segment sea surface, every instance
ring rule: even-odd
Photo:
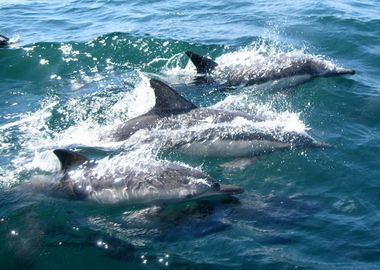
[[[1,0],[0,5],[0,33],[11,38],[12,46],[0,49],[0,269],[380,269],[380,2],[376,0],[296,1],[229,1],[71,0]],[[233,161],[222,156],[215,158],[199,158],[161,150],[159,146],[143,143],[144,132],[130,140],[115,142],[108,134],[122,123],[149,110],[154,104],[153,92],[149,85],[149,78],[157,78],[165,81],[198,106],[241,111],[267,118],[267,126],[307,133],[320,141],[333,145],[328,148],[291,149],[259,156],[255,160]],[[203,202],[186,202],[164,205],[105,204],[60,198],[23,189],[24,184],[38,177],[54,179],[61,166],[52,151],[57,148],[71,149],[102,161],[105,169],[133,164],[153,163],[165,160],[200,169],[221,183],[239,185],[246,191],[227,201]],[[290,89],[259,89],[255,86],[222,89],[216,84],[199,84],[194,81],[196,71],[184,53],[187,49],[203,54],[224,64],[233,64],[237,69],[243,64],[251,63],[270,70],[277,68],[275,60],[289,54],[296,58],[312,56],[337,66],[356,69],[354,76],[318,78]]]

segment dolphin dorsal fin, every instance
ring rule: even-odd
[[[4,45],[8,45],[9,39],[9,38],[5,36],[0,34],[0,46]]]
[[[156,102],[154,107],[152,110],[158,113],[171,113],[169,114],[177,113],[181,113],[189,111],[198,107],[192,103],[181,96],[172,88],[166,84],[161,81],[155,79],[151,79],[150,84],[154,91],[155,95]]]
[[[190,59],[195,66],[197,70],[197,74],[198,73],[206,74],[211,72],[218,64],[212,60],[206,57],[195,53],[191,51],[187,51],[186,54]]]
[[[74,166],[78,166],[88,161],[89,161],[89,159],[75,152],[63,149],[57,149],[52,152],[58,157],[58,158],[61,164],[61,170],[65,171],[69,169],[70,167]]]

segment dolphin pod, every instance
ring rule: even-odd
[[[56,181],[43,182],[33,181],[29,183],[32,189],[48,193],[53,196],[81,200],[89,200],[104,203],[120,203],[124,202],[135,203],[165,202],[169,201],[198,199],[213,198],[219,196],[225,196],[237,194],[243,192],[241,187],[233,185],[223,185],[218,183],[209,176],[199,170],[168,162],[157,165],[149,165],[149,170],[141,170],[131,167],[124,168],[123,172],[115,172],[107,174],[101,176],[97,173],[98,165],[95,161],[72,151],[61,149],[57,149],[53,151],[58,158],[61,164],[61,177]]]
[[[206,157],[223,157],[234,158],[249,157],[276,150],[303,147],[324,147],[329,145],[317,141],[305,133],[287,132],[273,132],[258,128],[254,128],[251,124],[263,121],[263,120],[252,115],[241,112],[234,112],[209,108],[200,108],[195,105],[181,96],[172,88],[159,80],[151,79],[150,84],[154,91],[156,101],[155,105],[149,112],[128,121],[124,124],[118,127],[112,135],[117,140],[126,140],[138,131],[143,129],[155,131],[159,130],[170,131],[163,134],[166,139],[170,134],[174,134],[165,146],[178,149],[182,152],[187,154]],[[230,125],[236,119],[247,123],[243,125]],[[192,129],[208,121],[212,123],[204,128]],[[155,133],[151,133],[162,141],[165,138],[160,138],[160,132]],[[176,133],[180,134],[176,140]]]
[[[221,81],[228,86],[249,85],[263,84],[272,81],[277,81],[286,79],[291,80],[287,83],[291,86],[297,85],[317,77],[325,77],[345,75],[351,75],[355,74],[355,70],[327,65],[324,61],[312,57],[298,58],[293,58],[285,54],[284,57],[289,59],[283,67],[281,67],[270,69],[252,69],[252,67],[245,67],[241,70],[238,68],[231,66],[222,66],[209,58],[198,54],[191,51],[187,51],[186,54],[189,58],[196,68],[198,74],[202,75],[201,79],[209,80]]]
[[[189,155],[205,157],[245,158],[284,149],[311,147],[326,147],[330,145],[317,141],[306,133],[286,131],[280,128],[263,128],[264,119],[247,113],[209,108],[200,108],[180,95],[170,86],[159,80],[151,79],[150,85],[155,95],[155,105],[151,110],[122,124],[109,134],[115,141],[123,141],[135,136],[139,136],[139,131],[148,131],[148,136],[144,142],[159,142],[161,147],[182,152]],[[70,150],[58,149],[53,151],[61,163],[61,170],[58,181],[38,181],[29,183],[33,189],[47,191],[52,195],[74,199],[95,201],[105,203],[130,202],[141,202],[145,203],[167,201],[202,199],[235,195],[244,191],[240,186],[220,184],[200,170],[165,161],[157,164],[147,164],[148,168],[140,169],[125,165],[122,171],[98,173],[103,168],[95,161]],[[239,76],[239,72],[235,73],[233,69],[222,69],[217,62],[188,50],[187,55],[195,66],[198,73],[208,80],[223,80],[225,84],[233,86],[259,84],[298,76],[305,80],[319,77],[355,74],[355,70],[335,67],[328,67],[323,63],[312,58],[300,61],[295,60],[289,66],[261,74],[253,73],[249,75]],[[6,45],[10,39],[0,35],[0,45]]]

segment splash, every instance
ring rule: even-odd
[[[184,53],[180,53],[175,55],[168,59],[164,59],[162,60],[166,60],[161,72],[163,73],[166,79],[173,83],[189,83],[193,82],[194,78],[197,74],[195,69],[193,65],[189,62],[183,67],[183,62],[186,61],[186,56],[185,58]]]
[[[119,124],[148,110],[154,103],[154,95],[149,86],[148,80],[142,73],[136,77],[135,86],[131,91],[112,91],[102,90],[82,96],[75,96],[67,100],[55,95],[48,96],[41,103],[36,111],[23,113],[12,117],[4,124],[0,126],[0,137],[1,151],[5,153],[17,151],[16,155],[10,157],[9,163],[4,166],[0,172],[2,177],[0,186],[11,186],[32,174],[36,171],[51,172],[57,171],[59,164],[51,150],[59,148],[86,147],[97,147],[103,149],[117,149],[123,146],[128,149],[140,149],[133,144],[137,142],[114,142],[107,137],[109,130],[115,129]],[[150,150],[144,150],[148,145],[141,145],[141,149],[135,152],[137,157],[149,156]]]
[[[264,128],[268,126],[268,130],[272,128],[276,130],[280,129],[284,132],[294,132],[298,133],[305,134],[309,129],[301,119],[301,112],[293,112],[288,110],[282,111],[275,109],[271,99],[267,103],[260,100],[255,96],[245,93],[240,93],[235,95],[230,95],[223,100],[219,102],[212,106],[213,108],[218,109],[234,111],[235,110],[239,111],[243,111],[254,115],[259,118],[263,120],[263,121],[256,123],[252,123],[250,124],[260,126]]]

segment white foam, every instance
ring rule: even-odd
[[[116,149],[120,147],[133,148],[139,148],[127,142],[114,142],[108,138],[109,130],[113,130],[120,124],[132,118],[149,110],[154,104],[154,95],[147,78],[140,73],[141,80],[132,91],[102,94],[94,93],[72,98],[65,102],[53,95],[43,100],[36,111],[10,116],[8,123],[0,126],[0,144],[4,152],[11,151],[16,145],[20,149],[17,155],[13,158],[11,163],[3,168],[1,172],[2,177],[0,185],[12,185],[18,181],[21,173],[34,170],[55,171],[59,168],[59,162],[51,151],[58,148],[69,148],[73,146],[83,146]],[[144,145],[140,145],[141,149],[139,154],[141,157],[149,155],[149,150],[145,151]],[[50,122],[53,116],[59,123],[53,128]],[[11,142],[12,134],[16,134],[15,142]],[[62,128],[68,124],[68,128]],[[99,111],[105,112],[100,115]]]
[[[223,81],[242,81],[247,81],[253,78],[263,78],[268,76],[268,74],[274,73],[296,65],[301,65],[307,61],[311,61],[322,70],[332,70],[337,67],[330,61],[324,59],[320,56],[313,55],[305,53],[303,50],[294,50],[285,52],[275,47],[270,47],[265,44],[260,44],[259,46],[249,47],[238,51],[224,54],[217,58],[216,61],[218,64],[217,68],[212,72],[213,76]]]

